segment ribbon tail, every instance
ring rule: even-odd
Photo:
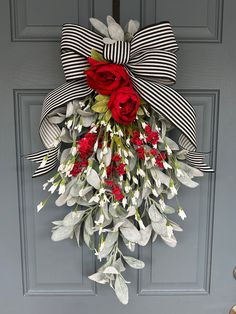
[[[40,164],[36,171],[34,173],[32,177],[37,177],[45,174],[49,172],[55,168],[57,164],[58,159],[58,155],[60,146],[56,146],[58,147],[52,149],[48,149],[36,152],[32,154],[26,155],[25,158],[34,162]]]

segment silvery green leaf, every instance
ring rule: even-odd
[[[137,161],[137,157],[136,152],[135,154],[132,150],[132,152],[134,156],[135,157],[130,158],[129,161],[129,166],[131,173],[133,171],[136,165]]]
[[[78,247],[80,247],[80,238],[81,224],[78,224],[74,230],[75,237],[77,242]]]
[[[166,234],[167,227],[166,224],[166,219],[164,218],[162,218],[162,220],[158,222],[152,222],[151,224],[153,229],[156,233],[161,235]]]
[[[122,261],[121,258],[118,258],[113,264],[114,266],[120,273],[125,271],[126,269],[124,266]]]
[[[102,22],[99,20],[95,18],[89,18],[90,22],[92,25],[98,32],[106,37],[109,37],[108,29],[106,25]]]
[[[133,242],[128,241],[123,235],[122,238],[124,242],[124,243],[128,249],[132,252],[136,251],[135,250],[135,243]]]
[[[89,207],[93,204],[91,202],[90,204],[87,200],[80,197],[77,197],[76,202],[78,205],[83,206]],[[89,193],[86,195],[87,196]]]
[[[146,199],[151,193],[151,189],[148,187],[143,187],[142,194],[142,199]]]
[[[80,118],[80,122],[82,125],[82,126],[86,127],[90,127],[94,120],[94,116],[92,116],[84,117],[86,116]]]
[[[154,233],[152,241],[154,243],[156,241],[158,234],[156,233]]]
[[[73,228],[75,227],[71,226],[61,226],[59,227],[55,230],[53,232],[51,237],[52,241],[57,241],[55,242],[70,238],[73,234]]]
[[[71,152],[71,148],[67,148],[69,149],[64,149],[61,154],[60,160],[60,164],[64,163],[67,159],[69,156]]]
[[[118,232],[109,232],[106,237],[105,241],[105,245],[108,246],[113,246],[118,239]]]
[[[176,151],[174,150],[179,150],[179,146],[171,139],[167,137],[165,137],[165,141],[168,146],[169,146],[171,150]]]
[[[137,243],[141,238],[140,234],[138,230],[130,221],[126,220],[125,219],[125,223],[120,227],[120,231],[122,234],[128,241]]]
[[[94,116],[94,112],[86,111],[78,108],[76,112],[83,117],[89,117]]]
[[[150,239],[152,231],[152,227],[150,223],[145,229],[142,229],[138,232],[140,232],[141,238],[138,242],[138,244],[142,246],[146,246]]]
[[[191,166],[185,163],[178,161],[178,164],[182,170],[183,169],[190,177],[202,177],[204,175],[203,172],[202,172],[198,169]]]
[[[119,217],[119,213],[118,215],[116,208],[112,205],[114,204],[110,203],[109,208],[109,213],[110,213],[112,217],[117,218]]]
[[[155,206],[155,205],[152,204],[148,210],[149,218],[150,216],[151,221],[155,222],[159,222],[161,221],[163,217],[160,213]]]
[[[132,18],[127,24],[125,28],[125,29],[129,34],[133,36],[138,30],[140,26],[140,22],[136,20],[132,20]]]
[[[103,42],[106,44],[112,44],[116,42],[117,41],[110,38],[106,37],[107,38],[103,38]]]
[[[67,206],[71,207],[72,206],[76,204],[77,200],[76,198],[69,196],[67,199]]]
[[[110,164],[111,162],[111,151],[110,147],[107,148],[107,152],[104,156],[103,154],[103,160],[107,168]]]
[[[134,214],[135,216],[136,210],[135,206],[129,206],[128,211],[128,216],[127,214],[126,218],[133,216]]]
[[[164,119],[161,119],[161,137],[163,140],[166,134],[166,124]]]
[[[126,285],[124,278],[119,275],[116,276],[115,285],[115,292],[119,300],[122,304],[127,304],[128,302],[128,290],[127,283]]]
[[[118,270],[113,266],[109,266],[107,267],[103,270],[104,275],[105,274],[119,274]]]
[[[73,197],[78,197],[81,189],[82,187],[82,182],[78,181],[79,182],[75,182],[71,188],[70,191],[70,195]]]
[[[171,221],[171,226],[172,226],[174,231],[177,231],[182,232],[183,230],[179,225]]]
[[[103,207],[103,211],[104,213],[105,219],[109,220],[110,218],[109,212],[108,209],[108,203],[106,202]]]
[[[119,221],[115,223],[113,230],[114,232],[118,231],[118,230],[124,223],[124,221]]]
[[[61,194],[57,199],[55,202],[56,206],[60,207],[61,206],[62,206],[67,202],[68,192],[64,192],[66,193]]]
[[[112,39],[118,41],[124,41],[124,32],[121,26],[117,23],[116,22],[111,16],[108,16],[107,19],[108,27],[108,31],[111,38]]]
[[[60,135],[61,140],[66,143],[72,143],[73,141],[73,140],[69,132],[66,128],[63,127]]]
[[[131,267],[137,269],[141,269],[145,267],[145,263],[144,262],[133,257],[127,256],[123,256],[123,259],[124,257],[126,263]]]
[[[89,279],[96,282],[101,284],[105,284],[109,282],[109,281],[106,277],[106,275],[100,272],[98,272],[93,274],[87,277],[89,278]]]
[[[87,177],[86,178],[88,183],[96,189],[99,189],[100,187],[100,181],[99,177],[97,173],[94,169],[91,169],[87,175]]]
[[[72,211],[64,217],[63,221],[63,225],[66,226],[73,226],[79,222],[82,218],[85,212],[86,211],[80,211],[74,212],[76,211]]]
[[[67,104],[66,115],[67,118],[71,116],[72,114],[73,116],[74,111],[74,107],[72,102],[70,102]]]
[[[162,240],[169,246],[172,247],[176,247],[177,243],[177,241],[174,235],[173,234],[170,238],[167,236],[163,236],[161,235]]]
[[[108,26],[114,23],[116,23],[115,19],[111,16],[109,14],[107,17],[107,22]]]
[[[177,176],[177,172],[176,175],[177,179],[184,185],[190,188],[194,188],[198,186],[199,184],[196,182],[192,180],[191,179],[186,172],[182,170],[182,174],[181,176]]]
[[[94,249],[94,241],[93,237],[88,234],[85,228],[83,230],[83,238],[86,245],[92,250]]]
[[[175,213],[175,209],[173,207],[169,206],[166,205],[166,206],[163,212],[166,214],[171,214]]]
[[[79,191],[81,192],[79,193],[81,198],[82,197],[83,197],[92,190],[93,190],[93,187],[89,186],[86,187]]]
[[[55,124],[59,124],[63,122],[65,120],[65,116],[50,116],[52,117],[48,117],[48,119],[51,123]]]
[[[85,225],[84,226],[86,231],[89,235],[93,235],[94,232],[93,227],[93,221],[91,213],[90,216],[89,214],[85,221]]]
[[[181,160],[185,160],[187,155],[187,151],[186,150],[182,150],[178,152],[177,151],[176,157],[177,155],[177,158]]]
[[[159,179],[161,182],[162,183],[168,187],[169,187],[170,183],[170,177],[169,177],[164,173],[155,167],[156,168],[151,168],[150,171],[153,178],[156,183],[158,184]]]

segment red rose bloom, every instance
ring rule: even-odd
[[[118,90],[112,93],[112,94],[108,103],[108,107],[111,111],[113,119],[117,122],[121,124],[127,125],[131,124],[135,120],[140,103],[140,100],[138,94],[134,91],[132,87],[123,87]]]
[[[120,65],[111,63],[104,61],[97,61],[91,58],[88,58],[88,61],[91,65],[89,69],[85,71],[87,78],[88,85],[99,93],[103,95],[109,95],[113,93],[113,92],[121,87],[127,86],[131,85],[128,74],[124,67]]]

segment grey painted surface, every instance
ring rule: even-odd
[[[188,215],[187,221],[183,223],[184,233],[178,235],[179,245],[174,249],[167,248],[161,241],[141,250],[138,255],[146,261],[146,267],[142,272],[128,271],[127,278],[132,281],[129,306],[123,306],[118,302],[109,288],[101,286],[95,287],[86,277],[94,270],[95,262],[91,254],[84,248],[78,249],[71,240],[53,244],[50,239],[51,221],[60,218],[67,210],[57,208],[52,204],[38,215],[35,210],[36,204],[44,197],[41,186],[45,178],[31,179],[33,166],[23,159],[23,155],[41,148],[37,130],[43,96],[51,89],[64,82],[59,53],[60,25],[65,22],[79,22],[87,27],[90,14],[103,19],[111,10],[111,0],[43,0],[10,0],[0,0],[0,36],[1,40],[0,61],[0,102],[1,106],[0,123],[1,152],[0,157],[1,176],[0,263],[0,314],[94,313],[142,313],[147,310],[149,314],[184,313],[219,314],[228,313],[231,306],[236,303],[236,283],[231,273],[236,264],[235,235],[236,214],[234,201],[236,172],[235,168],[236,68],[235,19],[236,1],[226,0],[223,7],[223,0],[121,0],[121,22],[125,23],[128,18],[139,18],[144,25],[164,19],[170,20],[180,43],[177,89],[195,106],[198,117],[198,136],[199,148],[209,153],[208,159],[217,170],[215,175],[206,175],[197,190],[183,190],[181,198]]]

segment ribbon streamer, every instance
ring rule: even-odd
[[[41,117],[39,132],[42,141],[47,149],[43,151],[28,155],[26,158],[41,164],[32,177],[34,177],[47,173],[55,167],[57,163],[57,158],[60,146],[54,147],[55,138],[59,137],[60,133],[60,128],[49,121],[48,116],[52,111],[75,99],[81,99],[92,93],[92,89],[87,84],[84,71],[89,65],[87,59],[91,54],[91,49],[95,49],[99,53],[103,54],[104,59],[111,62],[124,65],[128,72],[134,88],[142,98],[151,105],[153,110],[161,114],[178,128],[181,133],[179,140],[179,144],[187,153],[186,159],[189,164],[205,172],[212,172],[213,170],[203,162],[204,154],[196,152],[196,118],[194,108],[179,94],[167,85],[173,85],[176,81],[176,76],[177,58],[175,53],[178,49],[176,40],[169,22],[161,22],[161,23],[146,27],[137,32],[130,42],[119,41],[112,44],[104,44],[103,37],[79,25],[71,24],[65,24],[62,31],[61,50],[61,58],[64,72],[67,82],[49,93],[44,100]],[[46,159],[46,164],[42,165],[42,161]]]

